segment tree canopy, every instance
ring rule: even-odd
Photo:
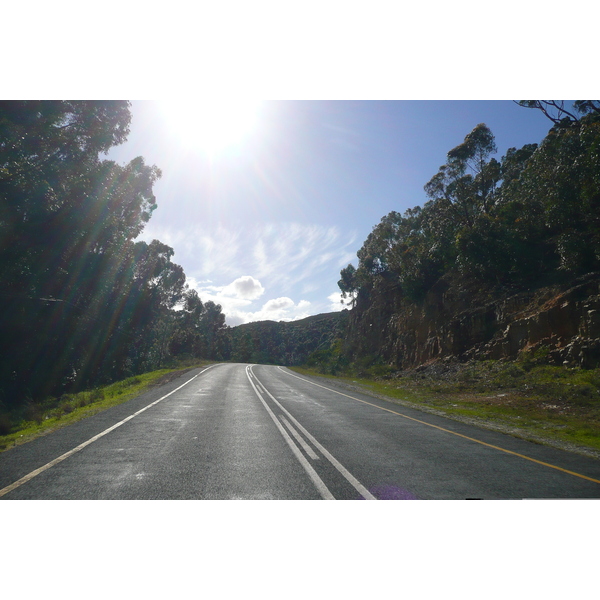
[[[169,354],[169,340],[181,326],[180,303],[187,307],[194,303],[182,268],[171,261],[174,250],[159,241],[136,241],[157,206],[152,187],[161,175],[159,168],[147,165],[141,156],[123,165],[101,158],[106,151],[126,140],[131,120],[130,105],[125,101],[4,101],[0,103],[0,273],[2,309],[0,313],[0,404],[12,405],[47,395],[110,381],[158,366]],[[212,340],[200,350],[207,356],[214,350],[225,319],[215,304],[204,319]]]
[[[485,124],[479,124],[465,137],[463,142],[448,152],[446,162],[424,187],[429,201],[404,213],[390,212],[376,225],[357,254],[358,266],[349,265],[341,271],[339,286],[344,297],[359,305],[368,306],[372,290],[387,291],[416,302],[445,274],[474,279],[485,285],[531,285],[554,272],[574,276],[600,268],[600,101],[575,101],[571,107],[560,101],[520,101],[521,106],[542,110],[554,124],[541,144],[529,144],[519,149],[511,147],[499,161],[493,157],[497,150],[493,134]]]

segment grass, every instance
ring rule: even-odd
[[[166,368],[142,374],[98,388],[73,394],[66,394],[58,398],[50,398],[38,403],[29,403],[17,414],[0,413],[0,452],[9,448],[32,440],[40,436],[98,413],[111,407],[125,402],[139,395],[152,386],[168,382],[186,371],[209,363],[205,361],[199,361],[192,364],[181,364],[173,368]]]
[[[312,369],[294,368],[299,373],[330,378],[396,402],[501,431],[532,441],[561,447],[600,457],[600,369],[582,370],[541,364],[527,357],[518,362],[486,361],[467,363],[437,363],[411,371],[388,373],[382,376],[364,373],[347,373],[343,376],[324,375]]]

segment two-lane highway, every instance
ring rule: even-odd
[[[171,383],[90,418],[0,454],[0,499],[425,499],[600,498],[600,461],[536,444],[428,414],[356,392],[349,392],[322,380],[300,376],[285,368],[261,365],[221,364],[189,372]]]

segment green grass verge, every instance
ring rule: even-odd
[[[426,369],[390,374],[382,377],[346,374],[342,376],[326,374],[307,368],[292,368],[298,373],[333,379],[396,402],[501,431],[539,443],[545,443],[573,450],[582,450],[600,457],[600,369],[586,370],[525,363],[510,363],[498,361],[487,361],[459,365],[446,369]]]
[[[20,418],[5,414],[0,416],[6,434],[0,436],[0,452],[12,447],[32,440],[59,428],[69,425],[134,398],[153,386],[165,383],[191,369],[207,365],[209,361],[199,361],[192,364],[180,365],[173,368],[166,368],[142,374],[102,387],[73,394],[66,394],[58,398],[48,398],[44,402],[28,405]]]

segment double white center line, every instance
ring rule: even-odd
[[[338,471],[359,493],[364,499],[375,500],[377,499],[305,429],[276,399],[258,380],[252,370],[252,366],[246,366],[246,372],[247,376],[255,392],[292,451],[307,473],[324,499],[334,500],[336,499],[288,433],[287,428],[309,457],[314,460],[318,460],[319,456],[302,437],[297,430],[301,432],[305,437]],[[287,417],[281,415],[279,420],[264,399],[264,395],[268,396]],[[290,420],[295,426],[291,425]]]

